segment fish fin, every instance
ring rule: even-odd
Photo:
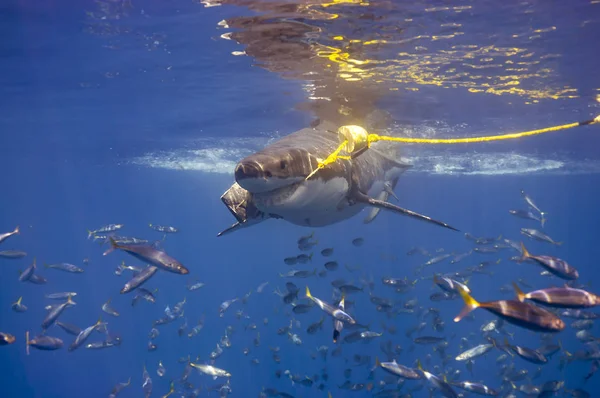
[[[547,214],[547,212],[540,212],[541,214],[541,220],[540,218],[541,227],[543,228],[547,220],[545,217]]]
[[[525,298],[526,298],[524,293],[514,281],[513,280],[512,285],[515,291],[517,298],[519,302],[524,302]]]
[[[459,231],[459,230],[445,223],[407,209],[405,209],[390,203],[372,198],[358,191],[353,194],[355,200],[362,203],[379,208],[390,210],[395,212],[401,214],[408,216],[441,226],[455,231]]]
[[[89,239],[94,235],[94,231],[88,229],[87,231],[88,233],[88,239]]]
[[[520,261],[524,261],[531,257],[531,255],[527,250],[523,242],[521,242],[521,244],[522,256]]]
[[[14,230],[13,229],[13,234],[20,234],[20,230],[19,226],[16,226]]]
[[[465,306],[458,315],[454,318],[454,322],[458,322],[466,316],[472,311],[481,306],[481,304],[474,299],[470,294],[463,289],[458,288],[458,291],[461,297],[465,301]]]
[[[419,359],[417,361],[417,368],[422,371],[423,371],[423,368],[421,363]]]
[[[311,294],[311,293],[308,286],[306,286],[306,298],[312,299],[314,297]]]
[[[399,202],[399,199],[393,190],[392,186],[390,183],[386,183],[385,185],[384,183],[384,191],[388,194],[393,197]]]
[[[242,224],[240,222],[236,222],[229,227],[223,230],[217,234],[217,237],[219,237],[231,232],[235,231],[236,229],[241,228]]]
[[[559,242],[554,242],[555,245],[560,246],[565,242],[561,241]]]
[[[22,298],[22,296],[20,297],[19,298],[14,304],[21,304]]]
[[[161,247],[161,243],[162,245],[161,241],[156,241],[152,243],[151,246],[152,247],[157,250],[162,250]],[[163,240],[164,242],[164,239]]]
[[[76,304],[72,299],[72,295],[68,295],[67,302],[68,303],[71,305],[76,305]]]
[[[115,250],[119,248],[118,244],[112,236],[110,236],[108,237],[111,247],[103,253],[103,256],[105,256],[109,254]]]
[[[27,331],[26,332],[26,354],[29,355],[30,353],[30,351],[29,347],[30,346],[29,333],[31,332]]]

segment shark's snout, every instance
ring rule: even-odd
[[[258,162],[251,161],[247,162],[239,162],[235,170],[235,180],[241,187],[251,192],[255,193],[267,191],[273,189],[270,185],[269,181],[273,175],[269,170],[265,170]]]
[[[235,169],[235,178],[237,182],[240,186],[244,187],[243,180],[253,179],[257,179],[262,178],[262,171],[258,165],[254,163],[246,162],[242,162],[237,165]]]
[[[260,178],[260,171],[259,167],[255,164],[251,163],[239,163],[235,169],[235,180],[239,183],[243,180],[250,178]]]

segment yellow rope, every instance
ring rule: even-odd
[[[600,115],[593,119],[585,121],[544,128],[530,131],[492,136],[460,138],[442,139],[415,138],[403,137],[382,136],[375,134],[369,134],[363,129],[357,126],[341,126],[339,133],[341,143],[337,149],[324,160],[318,163],[317,167],[306,179],[310,178],[319,170],[341,159],[349,160],[353,157],[339,155],[349,144],[351,153],[358,152],[361,148],[356,143],[360,144],[364,147],[369,148],[372,143],[379,141],[388,141],[406,143],[431,144],[450,144],[473,143],[496,141],[514,139],[564,130],[576,127],[600,123]]]
[[[352,158],[349,156],[343,156],[338,154],[344,149],[347,142],[345,139],[344,142],[332,153],[323,161],[319,163],[317,169],[313,170],[312,173],[307,176],[305,180],[307,180],[315,174],[319,170],[327,166],[328,165],[333,163],[340,159],[350,160]]]

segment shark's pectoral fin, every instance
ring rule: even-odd
[[[360,202],[377,208],[390,210],[401,214],[415,218],[438,225],[455,231],[459,231],[459,230],[443,222],[433,219],[429,217],[395,205],[387,202],[372,198],[360,192],[354,191],[353,198],[356,202]]]
[[[379,213],[381,209],[380,207],[372,207],[369,211],[367,215],[363,221],[365,225],[371,222],[376,218]],[[389,198],[389,193],[385,190],[384,190],[377,196],[377,200],[386,202]]]
[[[238,222],[236,222],[229,227],[222,231],[217,234],[217,237],[219,237],[228,233],[230,233],[242,227],[242,225]]]
[[[387,181],[384,185],[384,192],[385,192],[393,197],[399,202],[399,199],[396,195],[393,190],[393,186],[395,186],[395,182],[392,186],[392,183],[388,182]]]

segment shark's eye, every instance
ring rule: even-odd
[[[280,163],[280,167],[283,171],[284,170],[287,168],[287,162],[285,160],[281,160]]]
[[[269,178],[272,177],[272,173],[269,171],[265,171],[265,177]]]

